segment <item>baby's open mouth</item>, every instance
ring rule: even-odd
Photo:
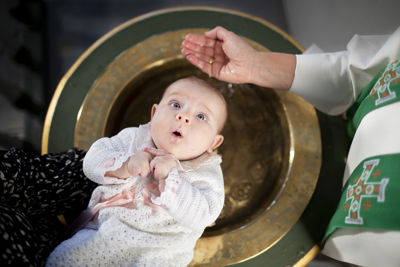
[[[182,134],[178,131],[174,131],[173,134],[174,135],[178,137],[182,137]]]

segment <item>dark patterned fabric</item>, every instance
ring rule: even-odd
[[[64,239],[65,228],[56,217],[61,214],[65,216],[69,222],[78,215],[87,206],[91,193],[97,185],[85,177],[82,170],[82,163],[86,152],[78,149],[71,149],[63,153],[48,154],[40,156],[16,149],[11,149],[7,151],[0,151],[0,266],[43,266],[50,252]]]

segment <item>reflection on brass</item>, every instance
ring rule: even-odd
[[[313,260],[321,250],[321,247],[318,245],[314,245],[301,259],[297,262],[296,263],[293,267],[302,267],[307,266],[308,263],[311,262],[312,258]]]
[[[226,198],[224,208],[214,227],[208,228],[196,246],[192,266],[223,266],[243,261],[256,256],[271,247],[283,237],[297,221],[308,203],[314,190],[318,178],[321,161],[321,142],[318,121],[313,107],[295,95],[247,84],[239,85],[228,84],[208,77],[192,66],[180,54],[180,44],[188,32],[203,32],[207,29],[188,29],[164,33],[151,37],[133,46],[125,51],[109,65],[104,73],[98,78],[89,91],[78,115],[75,134],[74,145],[87,150],[93,142],[101,137],[114,135],[124,128],[149,122],[152,103],[158,103],[164,88],[177,79],[191,75],[196,75],[208,81],[221,90],[228,103],[229,117],[223,133],[225,140],[218,152],[223,156],[222,168],[224,173]],[[268,49],[250,41],[258,49]]]

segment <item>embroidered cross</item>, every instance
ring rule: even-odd
[[[391,83],[396,84],[398,83],[400,76],[399,65],[400,67],[398,59],[391,64],[387,67],[385,71],[379,80],[378,80],[373,88],[370,93],[370,97],[373,98],[376,94],[378,95],[378,99],[376,99],[375,104],[377,106],[396,97],[396,92],[392,91],[391,92],[390,85]]]
[[[381,203],[385,201],[385,188],[389,181],[388,177],[383,179],[379,182],[368,182],[369,177],[373,174],[373,168],[379,164],[379,159],[375,159],[364,162],[362,174],[358,178],[354,180],[353,184],[350,184],[347,189],[346,196],[346,203],[344,207],[345,211],[348,211],[348,214],[345,219],[345,223],[350,224],[357,224],[361,225],[364,223],[363,219],[360,214],[362,206],[367,211],[372,208],[372,204],[368,199],[363,203],[364,198],[376,198],[377,202]]]

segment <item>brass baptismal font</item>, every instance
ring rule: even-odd
[[[289,92],[282,92],[249,84],[229,84],[209,77],[191,65],[180,53],[180,44],[187,33],[202,33],[210,28],[200,24],[198,28],[191,25],[183,28],[171,26],[170,31],[162,30],[125,46],[113,56],[109,56],[101,69],[89,79],[83,93],[79,91],[78,101],[73,128],[73,145],[87,150],[94,141],[104,136],[113,136],[124,128],[146,123],[150,120],[151,106],[159,101],[164,90],[169,84],[180,78],[194,75],[207,81],[220,90],[227,101],[229,116],[223,132],[225,139],[223,144],[217,151],[223,158],[222,166],[224,175],[226,196],[223,210],[214,226],[207,228],[196,246],[192,266],[224,266],[241,262],[245,265],[247,260],[258,256],[274,246],[289,232],[299,219],[310,200],[318,179],[321,163],[321,139],[319,123],[315,109],[301,98]],[[66,101],[62,91],[73,87],[72,80],[78,71],[83,73],[83,65],[91,59],[90,55],[103,56],[98,51],[111,42],[118,42],[119,34],[132,27],[140,28],[142,23],[176,12],[178,17],[186,11],[218,12],[260,23],[266,28],[271,28],[287,41],[300,50],[300,46],[287,35],[268,23],[240,13],[212,8],[178,8],[155,13],[135,19],[118,27],[97,42],[82,56],[61,81],[47,116],[43,142],[44,153],[51,149],[52,136],[56,134],[55,122],[63,111],[58,111],[60,101]],[[269,47],[248,36],[243,36],[257,49],[267,51]],[[110,44],[108,49],[119,49],[117,44],[114,48]]]

